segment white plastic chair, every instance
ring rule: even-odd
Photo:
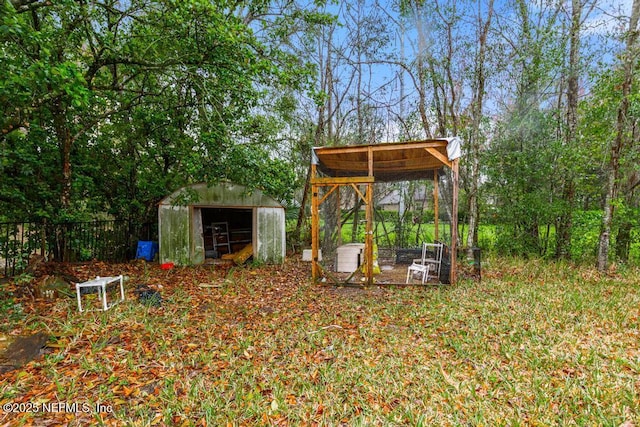
[[[417,273],[421,274],[421,283],[424,284],[429,276],[430,264],[422,264],[414,261],[408,268],[406,282],[408,284],[413,274]]]
[[[414,259],[412,264],[408,267],[406,283],[409,283],[410,278],[414,273],[418,273],[422,275],[422,285],[431,278],[439,279],[443,253],[443,243],[423,243],[422,252],[422,257],[419,259]]]

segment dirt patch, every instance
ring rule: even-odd
[[[0,373],[9,372],[22,366],[41,355],[49,337],[43,333],[38,333],[30,336],[17,336],[8,340],[8,344],[3,352],[0,349]]]

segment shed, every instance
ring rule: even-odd
[[[214,185],[199,183],[181,188],[165,198],[159,204],[158,220],[159,224],[159,258],[161,263],[171,262],[177,265],[192,265],[203,264],[206,260],[219,258],[228,253],[235,253],[243,249],[250,250],[255,260],[267,263],[276,264],[284,262],[286,248],[285,213],[283,206],[275,200],[256,189],[252,189],[229,182],[221,182]]]

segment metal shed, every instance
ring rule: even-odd
[[[221,258],[227,253],[236,253],[241,250],[250,251],[255,260],[266,263],[277,264],[284,262],[286,248],[285,217],[285,210],[277,201],[257,190],[228,182],[222,182],[214,185],[201,183],[183,187],[165,198],[159,204],[158,220],[159,224],[159,259],[161,263],[171,262],[177,265],[193,265],[202,264],[209,259]]]

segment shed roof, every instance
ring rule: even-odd
[[[215,184],[201,183],[194,184],[183,187],[175,191],[170,195],[164,198],[159,204],[160,206],[183,205],[227,207],[273,207],[282,208],[281,204],[258,189],[251,189],[244,186],[227,181],[222,181]]]
[[[439,138],[419,141],[336,147],[313,147],[314,161],[319,171],[326,175],[333,177],[343,177],[368,176],[370,161],[373,169],[373,176],[376,181],[394,181],[420,179],[432,179],[435,172],[444,166],[451,167],[451,161],[460,156],[460,142],[458,138]]]

